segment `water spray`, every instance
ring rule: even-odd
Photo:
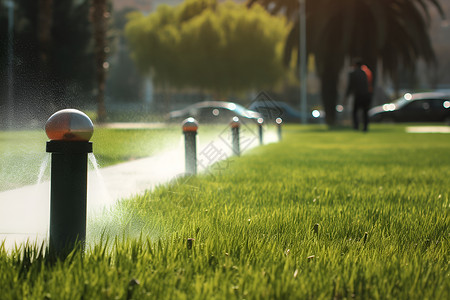
[[[264,119],[262,118],[258,118],[257,122],[258,124],[259,139],[260,145],[263,145],[264,144],[263,139],[263,127]]]
[[[282,140],[282,122],[283,122],[281,118],[276,118],[277,128],[279,142],[280,141]]]
[[[190,174],[195,175],[197,172],[197,159],[196,142],[196,138],[198,127],[198,122],[194,118],[190,117],[183,121],[182,126],[183,133],[185,137],[185,170],[186,174]]]
[[[232,141],[233,151],[236,156],[240,156],[240,140],[239,133],[241,124],[238,117],[236,116],[234,116],[230,124],[232,133]]]
[[[73,109],[65,109],[57,112],[48,119],[44,129],[50,141],[47,142],[46,151],[51,153],[51,181],[50,204],[50,228],[49,249],[50,255],[63,259],[75,248],[83,250],[86,236],[87,184],[87,167],[88,153],[92,153],[92,145],[89,141],[93,133],[93,123],[87,115],[80,111]]]

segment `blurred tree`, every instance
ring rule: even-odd
[[[107,48],[107,52],[113,53],[108,60],[112,62],[108,71],[108,76],[106,86],[106,97],[115,100],[126,102],[131,102],[140,100],[144,82],[143,78],[137,69],[129,54],[128,44],[124,35],[124,30],[127,20],[126,15],[136,10],[133,8],[125,8],[119,11],[115,11],[112,18],[113,20],[112,28],[115,38],[111,44]]]
[[[442,13],[438,0],[368,0],[364,1],[350,0],[306,0],[306,10],[307,42],[308,52],[315,54],[318,73],[321,79],[321,87],[322,99],[326,114],[326,121],[328,125],[334,125],[336,112],[335,108],[338,98],[337,86],[339,75],[344,65],[346,58],[361,57],[376,74],[377,60],[382,62],[383,70],[395,80],[399,68],[404,67],[414,70],[419,57],[430,63],[434,62],[434,54],[427,30],[429,18],[428,10],[430,5],[438,9]],[[284,63],[289,64],[294,49],[299,49],[299,0],[248,0],[248,7],[258,2],[274,14],[283,13],[294,23],[286,41],[284,53]]]
[[[244,6],[229,2],[220,4],[213,0],[189,0],[176,7],[160,5],[156,12],[146,17],[139,13],[135,13],[129,16],[130,20],[126,27],[126,35],[130,43],[133,58],[143,72],[151,74],[156,84],[169,84],[175,87],[194,87],[220,93],[272,86],[283,77],[284,72],[281,60],[282,48],[288,29],[284,18],[271,16],[262,8],[258,6],[248,9]]]

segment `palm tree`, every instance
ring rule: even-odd
[[[430,63],[434,62],[435,58],[427,30],[429,19],[429,7],[433,6],[444,16],[438,0],[311,0],[306,0],[306,17],[308,51],[316,56],[318,74],[321,79],[322,100],[325,108],[327,124],[331,126],[335,124],[335,108],[338,96],[337,85],[339,75],[347,57],[362,57],[376,74],[377,61],[380,60],[384,71],[394,79],[399,67],[405,67],[413,70],[419,57]],[[293,49],[299,49],[299,25],[298,0],[248,0],[249,7],[257,2],[273,13],[284,12],[289,19],[294,23],[285,45],[284,60],[286,64],[290,61]]]
[[[97,122],[104,122],[106,118],[106,110],[104,100],[105,96],[106,74],[107,65],[106,58],[106,52],[107,42],[106,38],[107,30],[107,20],[110,16],[108,10],[107,0],[92,0],[91,7],[91,21],[93,25],[93,30],[94,42],[97,85]]]
[[[51,43],[51,31],[53,16],[53,0],[39,0],[38,23],[38,29],[39,27],[38,35],[40,50],[40,57],[41,63],[46,69],[48,63],[50,43]]]

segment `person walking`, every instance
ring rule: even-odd
[[[359,127],[359,111],[362,111],[363,120],[363,131],[366,132],[368,131],[368,126],[369,122],[368,115],[368,111],[370,107],[372,95],[373,87],[373,78],[372,73],[368,67],[362,64],[362,61],[359,59],[354,59],[353,70],[349,74],[348,84],[346,92],[346,100],[351,95],[353,95],[353,107],[352,114],[353,128],[358,131]]]

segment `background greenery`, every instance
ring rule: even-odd
[[[304,299],[354,298],[359,299],[448,299],[450,290],[449,271],[449,251],[450,167],[450,141],[446,134],[407,134],[403,126],[374,125],[368,134],[346,130],[330,132],[319,126],[286,126],[282,142],[253,149],[242,157],[229,159],[228,167],[221,171],[178,180],[147,193],[122,202],[101,217],[89,221],[89,249],[84,256],[76,253],[65,261],[51,265],[35,251],[26,252],[22,258],[17,251],[7,256],[4,249],[0,255],[0,287],[3,299],[63,299],[259,299],[263,298]]]
[[[188,0],[177,6],[160,5],[155,12],[147,16],[141,13],[130,14],[125,33],[130,45],[130,49],[135,62],[143,72],[152,75],[155,83],[179,88],[192,87],[217,92],[230,92],[247,91],[254,88],[272,87],[283,78],[285,72],[281,63],[282,49],[289,27],[284,18],[271,15],[259,6],[248,9],[232,2],[220,3],[214,0]]]

